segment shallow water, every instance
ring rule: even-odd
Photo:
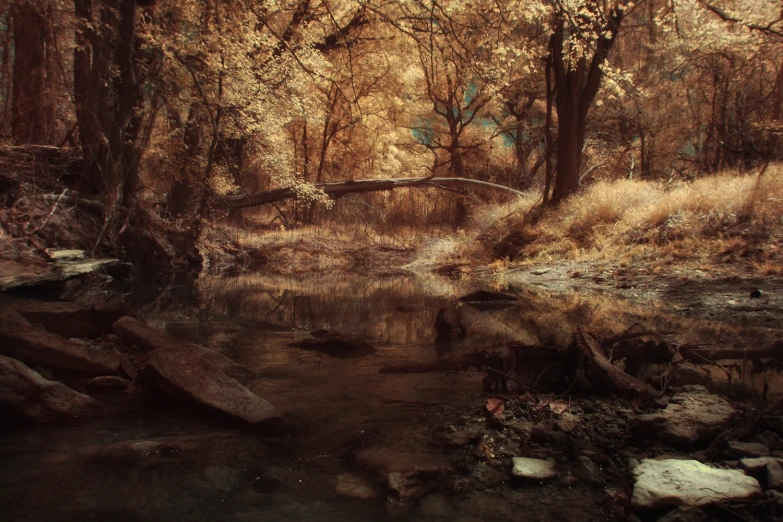
[[[322,276],[301,280],[252,274],[229,278],[206,277],[193,284],[169,288],[143,307],[147,320],[175,335],[213,348],[260,374],[246,386],[275,405],[295,434],[259,435],[168,402],[148,401],[140,412],[88,421],[7,431],[0,435],[0,520],[91,520],[372,520],[388,518],[384,500],[359,500],[335,496],[336,477],[352,469],[349,452],[357,447],[379,445],[419,451],[443,451],[431,445],[431,429],[464,415],[474,415],[482,403],[481,374],[476,371],[434,374],[378,374],[384,364],[430,360],[445,354],[433,348],[435,312],[444,305],[460,316],[468,331],[468,339],[452,348],[456,351],[484,348],[505,340],[566,344],[576,325],[589,324],[599,335],[617,333],[639,320],[652,330],[678,330],[681,341],[733,345],[764,342],[780,334],[779,330],[742,329],[729,324],[685,319],[662,305],[618,301],[614,296],[549,293],[545,290],[513,289],[524,297],[518,305],[505,310],[481,311],[457,304],[456,297],[487,284],[428,276],[369,278],[354,276]],[[531,519],[589,519],[601,509],[602,494],[547,486],[533,489],[493,488],[456,497],[437,492],[422,499],[404,518],[466,520],[518,520],[520,509]],[[378,352],[366,357],[338,359],[287,345],[318,327],[359,335],[373,343]],[[151,441],[164,444],[148,450],[142,445],[128,451],[131,441]],[[771,380],[771,396],[783,395],[780,379]],[[748,382],[760,386],[759,376],[748,376]],[[380,486],[381,478],[365,475]]]

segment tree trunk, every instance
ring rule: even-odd
[[[551,202],[554,206],[578,190],[588,113],[599,90],[603,72],[601,67],[614,43],[623,17],[623,12],[620,7],[614,7],[610,12],[600,37],[596,40],[592,56],[588,64],[588,57],[584,56],[576,60],[569,60],[564,47],[566,16],[561,14],[550,42],[552,66],[555,76],[555,85],[558,119],[557,172]]]
[[[49,21],[38,2],[23,0],[15,0],[12,9],[14,54],[13,71],[11,134],[15,144],[51,144],[54,124],[54,108],[47,91],[49,79],[47,75],[47,44],[49,29]]]

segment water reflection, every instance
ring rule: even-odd
[[[209,346],[257,372],[260,377],[247,385],[256,393],[273,403],[300,435],[280,448],[249,434],[187,417],[182,410],[9,432],[2,436],[0,499],[6,518],[18,520],[86,520],[103,518],[122,520],[365,520],[383,517],[383,504],[334,498],[335,477],[346,470],[340,456],[356,444],[379,444],[420,448],[428,446],[432,427],[474,411],[482,401],[481,376],[478,372],[396,375],[377,373],[384,365],[429,360],[453,352],[487,348],[502,341],[565,345],[576,327],[587,325],[599,336],[611,336],[638,322],[655,331],[676,331],[679,342],[736,347],[766,345],[781,334],[774,328],[745,328],[722,322],[687,319],[663,303],[634,303],[599,294],[558,294],[539,289],[510,288],[498,282],[496,289],[518,293],[522,299],[510,309],[483,311],[458,304],[457,298],[489,284],[424,275],[383,278],[348,276],[293,278],[248,274],[235,277],[207,277],[170,287],[143,308],[148,321],[180,337]],[[95,448],[130,440],[201,435],[212,434],[204,446],[180,457],[144,465],[110,462],[89,458]],[[287,345],[320,327],[361,336],[376,346],[376,354],[354,359],[338,359]],[[452,326],[457,315],[467,334],[462,343],[436,344],[436,315],[441,308]],[[744,381],[761,389],[766,378],[772,398],[783,395],[780,378],[748,373]],[[713,369],[715,379],[723,373]]]

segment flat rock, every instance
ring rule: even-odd
[[[769,448],[759,443],[750,443],[734,441],[728,441],[728,453],[731,458],[761,457],[769,455]]]
[[[121,318],[113,324],[113,329],[119,337],[129,342],[137,344],[150,350],[167,349],[180,349],[189,353],[198,353],[200,359],[207,360],[219,368],[222,372],[235,379],[250,379],[255,378],[255,373],[213,350],[178,339],[157,328],[148,325],[132,317],[127,316]]]
[[[774,463],[783,464],[783,460],[775,457],[759,457],[755,458],[740,459],[740,465],[742,469],[754,473],[764,470],[769,464]]]
[[[632,471],[636,479],[633,491],[632,505],[637,508],[656,508],[668,506],[700,506],[728,500],[744,500],[757,496],[762,492],[757,479],[745,475],[742,471],[713,469],[695,460],[657,460],[645,459]]]
[[[671,377],[670,385],[674,386],[697,385],[704,385],[709,382],[710,377],[708,372],[702,368],[686,362],[677,367]]]
[[[551,268],[541,268],[533,270],[530,273],[533,275],[543,275],[551,271],[553,269]]]
[[[512,458],[513,464],[512,474],[516,477],[532,480],[547,480],[555,478],[557,475],[554,462],[540,459],[519,457]]]
[[[124,303],[57,302],[26,299],[17,299],[6,296],[0,296],[0,303],[9,306],[21,314],[30,323],[42,325],[47,331],[69,339],[73,338],[94,337],[104,334],[110,334],[114,323],[123,316],[135,316],[128,305]]]
[[[51,261],[70,261],[81,260],[85,259],[86,255],[84,250],[48,250],[44,251]]]
[[[150,353],[147,367],[151,369],[161,389],[177,397],[192,401],[214,410],[220,411],[253,425],[279,416],[277,411],[270,403],[254,394],[235,380],[224,373],[202,349],[194,348],[183,344],[155,350]]]
[[[90,345],[76,343],[31,324],[15,310],[4,304],[0,304],[0,353],[32,365],[38,364],[47,367],[78,372],[108,374],[114,373],[119,368],[119,360],[112,355]]]
[[[381,477],[393,472],[424,471],[440,472],[451,470],[451,465],[447,460],[439,455],[429,453],[409,451],[383,447],[370,447],[359,451],[356,456],[357,464],[365,468],[377,472]]]
[[[335,491],[337,495],[363,499],[374,499],[379,497],[378,492],[375,487],[362,477],[349,473],[345,473],[338,476],[337,483]]]
[[[483,290],[477,290],[459,298],[460,301],[467,302],[480,302],[503,301],[518,301],[519,297],[513,294],[502,292]]]
[[[665,409],[658,412],[639,416],[636,427],[637,431],[652,437],[675,443],[690,444],[713,437],[718,434],[731,419],[735,411],[727,401],[720,396],[708,393],[701,387],[696,387],[696,391],[689,391],[678,393],[672,397]]]
[[[12,413],[35,421],[44,422],[67,418],[73,418],[98,414],[103,411],[103,407],[96,401],[90,397],[79,393],[61,383],[44,379],[41,375],[17,360],[0,355],[0,405],[6,410]]]
[[[94,389],[125,389],[130,385],[130,381],[124,378],[117,376],[98,376],[86,382],[86,387]]]

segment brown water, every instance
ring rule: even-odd
[[[141,412],[102,419],[6,431],[0,435],[0,520],[108,521],[373,520],[388,518],[384,500],[357,500],[334,495],[337,477],[353,466],[346,456],[356,447],[378,445],[421,451],[443,451],[431,445],[431,429],[464,415],[476,415],[482,402],[481,374],[474,372],[402,375],[378,374],[382,365],[429,360],[444,355],[433,347],[435,313],[440,306],[455,307],[457,297],[485,284],[426,276],[395,277],[383,279],[342,276],[320,276],[304,280],[265,277],[257,274],[226,278],[203,278],[194,285],[169,288],[143,307],[147,320],[173,334],[219,351],[260,374],[247,387],[279,408],[295,435],[261,436],[167,402],[147,402]],[[617,333],[638,320],[650,329],[681,331],[682,341],[736,345],[775,338],[779,331],[741,329],[729,324],[689,320],[658,304],[624,302],[602,295],[550,294],[545,290],[513,289],[524,297],[517,306],[504,310],[480,311],[467,306],[458,307],[469,336],[455,351],[483,348],[504,340],[566,343],[576,325],[589,324],[600,334]],[[493,488],[456,496],[438,492],[427,496],[402,517],[414,520],[519,520],[520,509],[531,519],[589,519],[599,512],[602,494],[547,486],[533,489]],[[318,327],[359,335],[376,345],[377,353],[367,357],[338,359],[286,345]],[[127,450],[127,444],[137,441],[165,442],[163,448]],[[772,380],[772,395],[782,393],[780,381]]]

